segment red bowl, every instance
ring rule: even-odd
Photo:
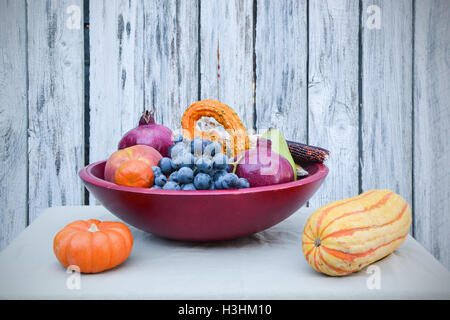
[[[304,168],[311,174],[305,178],[292,182],[269,186],[232,190],[181,191],[171,190],[162,190],[121,186],[104,180],[104,168],[107,161],[101,161],[89,165],[82,169],[79,174],[86,187],[103,206],[122,220],[144,231],[169,239],[189,241],[214,241],[232,239],[252,234],[266,229],[284,220],[302,206],[317,190],[328,173],[328,168],[322,164],[314,164]]]

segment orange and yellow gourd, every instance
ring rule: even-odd
[[[302,247],[304,255],[309,264],[317,271],[333,276],[340,276],[349,274],[360,270],[366,266],[390,254],[403,243],[408,234],[412,219],[410,206],[401,196],[389,190],[371,190],[353,198],[345,199],[327,204],[314,212],[305,225],[302,237]]]
[[[192,140],[195,137],[199,137],[213,141],[217,141],[223,144],[223,151],[225,154],[228,148],[231,152],[231,156],[235,156],[249,148],[249,140],[246,129],[236,112],[229,106],[216,100],[208,99],[195,102],[188,107],[184,113],[181,120],[181,125],[183,129],[183,135],[187,138]],[[196,129],[195,124],[201,117],[212,117],[227,131],[230,137],[229,141],[224,141],[217,132],[201,132]]]

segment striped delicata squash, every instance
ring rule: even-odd
[[[366,266],[390,254],[403,243],[408,234],[412,219],[410,206],[401,196],[389,190],[371,190],[353,198],[345,199],[327,204],[314,212],[305,225],[302,237],[302,247],[304,255],[309,264],[317,271],[333,276],[340,276],[349,274],[360,270]]]

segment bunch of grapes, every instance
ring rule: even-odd
[[[174,144],[169,151],[171,158],[165,157],[161,159],[157,166],[152,167],[155,177],[153,189],[178,190],[214,190],[233,189],[250,188],[249,182],[244,178],[239,178],[236,174],[232,173],[232,166],[229,165],[229,159],[225,154],[221,152],[222,148],[220,143],[199,138],[195,138],[191,141],[184,138],[181,134],[174,137]]]

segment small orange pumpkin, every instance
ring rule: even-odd
[[[131,251],[133,243],[133,238],[131,233],[126,225],[120,222],[110,222],[106,221],[102,222],[94,219],[90,219],[86,221],[81,220],[75,221],[67,225],[61,230],[57,234],[54,239],[53,247],[55,255],[59,262],[66,267],[73,265],[78,266],[81,273],[96,273],[113,268],[119,265],[127,259]]]

